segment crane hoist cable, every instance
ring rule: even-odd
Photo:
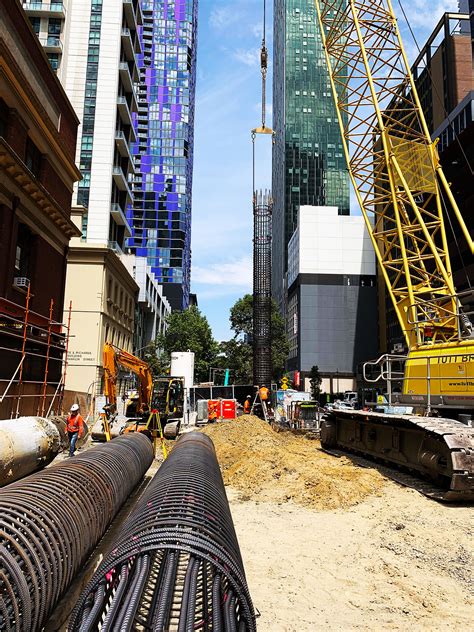
[[[260,69],[262,77],[262,113],[261,126],[256,128],[252,129],[251,133],[252,143],[252,187],[253,195],[255,195],[255,175],[256,159],[255,142],[257,134],[271,135],[274,143],[274,138],[275,132],[270,128],[266,126],[266,82],[268,67],[268,50],[266,46],[266,0],[263,0],[263,25],[262,42],[260,52]]]

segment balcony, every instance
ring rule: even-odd
[[[117,106],[119,111],[120,117],[123,123],[128,126],[132,126],[132,118],[129,106],[125,97],[119,96],[117,99]]]
[[[107,245],[109,249],[113,251],[118,255],[123,255],[123,251],[118,242],[114,241],[108,241]]]
[[[123,8],[125,17],[129,26],[131,30],[136,30],[137,26],[137,17],[135,12],[135,8],[132,0],[123,0]],[[140,13],[141,16],[141,10]]]
[[[134,112],[138,110],[138,106],[137,99],[134,87],[132,76],[130,72],[129,66],[127,62],[120,62],[119,67],[119,72],[122,83],[126,92],[132,95],[132,101],[131,108]]]
[[[137,2],[136,11],[136,16],[137,24],[139,25],[143,25],[143,13],[141,5],[141,1],[139,1]]]
[[[33,0],[23,1],[23,7],[27,14],[32,17],[55,17],[64,19],[66,15],[66,10],[62,2],[38,2]]]
[[[61,53],[63,49],[63,45],[59,37],[55,36],[40,36],[38,39],[46,52]]]
[[[115,136],[115,140],[118,151],[121,156],[128,159],[130,163],[131,169],[135,173],[135,166],[133,158],[131,154],[129,145],[125,135],[123,131],[116,131]]]
[[[111,203],[111,215],[115,222],[119,225],[125,227],[125,238],[131,237],[132,234],[130,226],[122,209],[119,203]]]
[[[112,171],[112,175],[115,183],[117,187],[120,191],[125,191],[130,199],[130,202],[133,197],[125,174],[120,166],[114,166]]]
[[[131,32],[129,28],[122,28],[121,35],[122,48],[126,56],[127,60],[135,60],[135,48],[134,44],[132,40]]]

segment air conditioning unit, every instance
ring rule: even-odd
[[[30,281],[28,278],[24,277],[14,277],[13,284],[14,286],[22,289],[27,290],[30,285]]]

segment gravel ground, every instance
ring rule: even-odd
[[[308,632],[316,630],[452,630],[457,632],[472,629],[474,614],[474,508],[441,505],[412,490],[387,482],[382,496],[373,496],[351,508],[319,512],[291,503],[271,503],[240,500],[238,492],[227,488],[254,606],[262,613],[257,623],[259,632]]]

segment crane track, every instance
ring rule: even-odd
[[[365,459],[374,459],[383,464],[386,474],[398,482],[417,489],[431,498],[445,502],[474,502],[474,430],[457,421],[443,418],[429,418],[360,411],[332,411],[323,422],[321,432],[321,445],[327,452],[347,451]],[[395,473],[392,468],[406,474]],[[418,484],[413,483],[418,476]],[[424,481],[421,485],[420,477]]]

